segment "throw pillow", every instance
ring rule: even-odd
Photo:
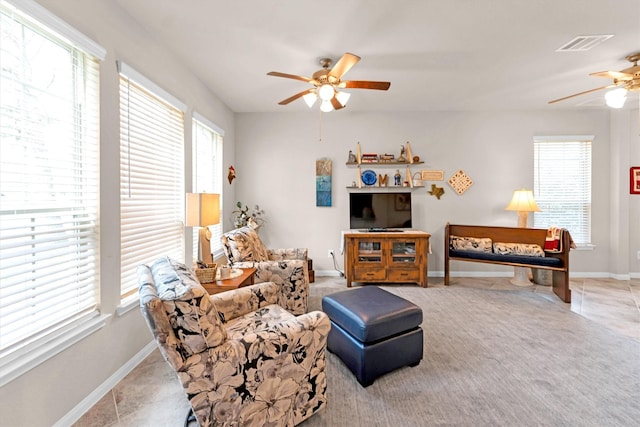
[[[492,240],[489,238],[480,238],[466,237],[451,235],[450,238],[450,249],[459,250],[467,250],[483,252],[492,252]]]
[[[517,255],[523,255],[541,257],[545,256],[544,252],[541,246],[536,244],[514,243],[507,243],[497,242],[493,244],[493,249],[495,253],[504,255],[508,255],[512,254]]]

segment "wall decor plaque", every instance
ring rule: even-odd
[[[440,181],[444,180],[444,171],[442,170],[422,170],[421,173],[421,180],[426,181]]]
[[[439,187],[435,184],[431,184],[431,190],[427,192],[431,195],[434,196],[439,200],[444,193],[444,189],[443,187]]]
[[[630,194],[640,194],[640,167],[636,166],[630,168]]]
[[[470,177],[461,169],[449,178],[448,183],[458,195],[462,195],[473,183]]]

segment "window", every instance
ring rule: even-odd
[[[222,145],[224,132],[219,128],[198,114],[194,112],[193,127],[193,192],[202,193],[213,193],[222,194]],[[211,234],[211,249],[214,259],[223,255],[223,251],[221,242],[222,230],[222,218],[221,223],[209,227]],[[193,235],[194,249],[194,254],[198,254],[198,230],[194,227]]]
[[[121,270],[121,299],[136,295],[137,289],[137,279],[136,270],[138,265],[151,262],[160,256],[169,256],[177,260],[184,260],[184,137],[183,105],[125,64],[119,63],[121,75],[120,82],[120,160]]]
[[[105,51],[37,5],[25,3],[30,9],[29,15],[4,2],[0,2],[0,69],[0,140],[0,385],[56,353],[98,317],[99,267],[99,62]],[[63,32],[50,30],[49,23]]]
[[[576,136],[564,137],[534,137],[534,196],[541,210],[535,213],[534,227],[544,228],[555,226],[565,228],[569,230],[577,246],[589,246],[591,242],[591,153],[593,136]]]

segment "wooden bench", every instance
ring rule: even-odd
[[[449,285],[450,273],[450,261],[466,261],[506,265],[518,267],[528,267],[551,270],[553,291],[563,302],[571,303],[571,291],[569,287],[569,255],[571,240],[569,232],[563,232],[561,236],[561,251],[557,252],[545,251],[545,257],[538,257],[523,255],[504,255],[493,253],[468,250],[455,250],[450,248],[450,236],[454,236],[478,238],[489,238],[494,242],[536,244],[544,248],[547,233],[546,229],[460,225],[456,225],[447,223],[445,230],[444,246],[445,260],[445,276],[444,281],[445,285]]]

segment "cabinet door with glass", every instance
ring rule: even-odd
[[[359,240],[357,244],[356,251],[356,258],[358,263],[366,264],[367,263],[376,263],[378,264],[382,262],[384,253],[383,250],[383,245],[382,241],[378,240]]]
[[[399,239],[391,242],[390,261],[391,265],[415,265],[417,261],[417,254],[419,250],[419,246],[416,239]]]

